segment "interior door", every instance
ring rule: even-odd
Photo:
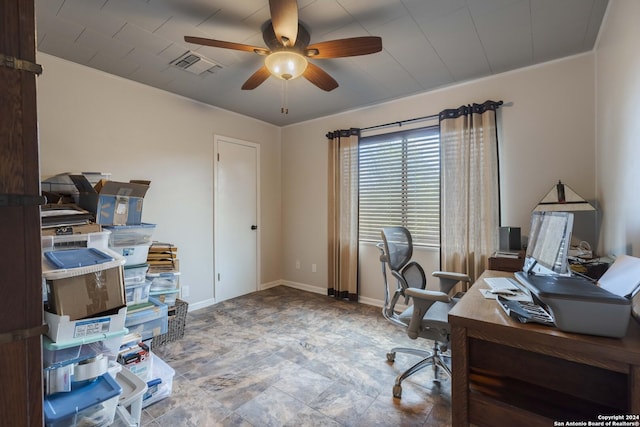
[[[259,230],[258,218],[259,194],[258,190],[259,162],[259,145],[231,138],[216,136],[214,141],[215,203],[214,231],[215,253],[215,282],[214,295],[216,302],[222,301],[256,291],[258,283],[258,248]]]

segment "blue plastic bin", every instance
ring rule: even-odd
[[[99,377],[89,384],[69,392],[63,392],[48,396],[44,400],[44,408],[45,422],[47,427],[66,427],[84,425],[110,425],[114,419],[119,396],[122,391],[121,386],[108,373]]]

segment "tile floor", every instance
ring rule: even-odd
[[[434,382],[432,369],[426,369],[404,381],[402,399],[394,399],[391,392],[395,376],[415,361],[417,357],[398,354],[395,363],[386,362],[386,352],[393,346],[424,346],[430,344],[423,340],[411,341],[402,330],[383,319],[380,308],[360,304],[337,301],[332,298],[283,286],[279,286],[230,300],[188,314],[184,339],[155,348],[154,352],[175,370],[171,396],[143,409],[142,426],[173,426],[449,426],[451,422],[450,380],[444,379],[439,386]]]

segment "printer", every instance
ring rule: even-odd
[[[563,331],[618,338],[625,336],[631,316],[632,303],[630,297],[621,296],[599,286],[590,280],[580,276],[538,275],[521,271],[515,273],[518,282],[531,292],[534,298],[543,304],[548,310],[552,316],[556,327]]]
[[[529,242],[522,271],[514,273],[518,281],[531,294],[535,301],[545,306],[553,318],[556,327],[563,331],[618,338],[626,335],[632,312],[632,298],[640,286],[640,258],[620,254],[614,262],[600,278],[597,283],[585,277],[574,274],[571,270],[568,261],[568,249],[570,245],[573,222],[572,212],[552,211],[534,211],[532,215]]]

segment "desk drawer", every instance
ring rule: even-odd
[[[471,338],[469,342],[469,376],[470,408],[474,400],[485,406],[491,401],[495,405],[520,408],[524,411],[557,420],[563,418],[581,420],[597,420],[598,414],[621,413],[629,413],[629,378],[625,374],[534,352]]]
[[[489,257],[488,264],[489,270],[493,270],[509,272],[513,272],[522,271],[524,263],[524,258],[493,257]]]
[[[553,425],[553,420],[546,417],[502,402],[480,393],[471,392],[469,398],[470,420],[471,424],[483,427],[506,426],[549,427]]]

